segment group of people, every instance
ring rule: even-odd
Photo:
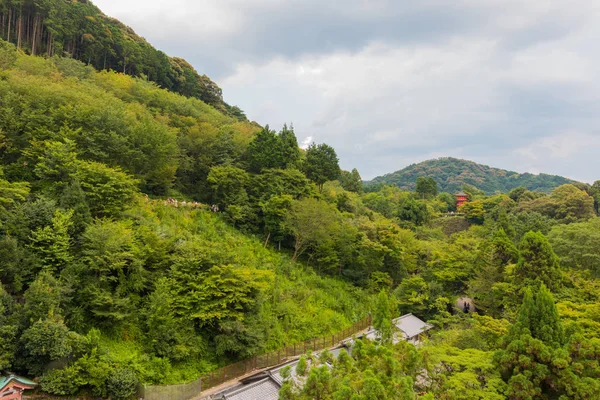
[[[188,201],[184,200],[180,201],[172,197],[168,197],[168,198],[162,201],[165,206],[180,207],[202,208],[206,208],[205,205],[196,201]],[[221,211],[218,205],[214,204],[209,207],[210,211],[217,213]],[[146,193],[145,197],[146,201],[151,201],[148,195]],[[159,200],[151,200],[154,201],[161,201]]]
[[[187,202],[186,200],[180,201],[171,197],[170,197],[165,200],[164,204],[167,205],[177,207],[181,206],[184,207],[199,207],[201,203],[195,202]]]
[[[466,313],[472,312],[471,311],[471,304],[467,302],[464,302],[463,308],[463,312]]]

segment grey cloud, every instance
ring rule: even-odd
[[[600,164],[594,153],[594,144],[600,144],[600,57],[596,53],[596,38],[600,36],[599,9],[586,0],[533,2],[510,0],[473,0],[404,2],[385,0],[318,1],[314,0],[174,0],[170,2],[153,0],[96,0],[102,9],[126,22],[166,53],[183,57],[223,86],[226,101],[240,106],[252,118],[274,127],[292,121],[300,140],[312,135],[315,141],[331,143],[338,151],[344,168],[358,167],[363,177],[370,178],[431,157],[446,156],[463,157],[494,166],[520,171],[543,171],[593,181]],[[174,16],[164,11],[170,6],[175,9]]]

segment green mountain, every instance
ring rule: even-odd
[[[129,58],[99,71],[82,60],[82,36],[71,42],[57,42],[61,22],[85,25],[91,16],[69,17],[60,12],[94,9],[88,2],[38,0],[2,3],[0,27],[13,44],[0,39],[0,373],[9,371],[37,380],[40,391],[65,398],[137,399],[140,386],[190,382],[209,371],[223,378],[232,376],[216,368],[274,351],[283,357],[286,347],[342,331],[370,312],[382,338],[392,338],[392,317],[410,313],[436,326],[418,348],[405,341],[394,345],[357,342],[350,359],[344,351],[336,363],[327,352],[301,362],[294,371],[307,379],[285,379],[280,397],[290,400],[321,398],[423,399],[491,399],[544,397],[590,399],[600,392],[598,361],[600,357],[600,248],[600,185],[563,185],[546,194],[523,191],[514,197],[475,195],[459,215],[446,215],[456,203],[448,194],[430,198],[389,186],[363,194],[358,171],[340,173],[336,151],[325,143],[300,151],[293,128],[284,127],[278,132],[244,120],[200,96],[191,96],[136,74]],[[566,181],[549,176],[545,185],[529,186],[525,176],[446,158],[421,171],[437,172],[445,185],[460,174],[475,177],[467,182],[492,192],[481,177],[494,176],[498,188],[501,175],[533,189],[546,190]],[[181,385],[159,390],[163,397],[186,400]],[[479,314],[465,315],[461,298],[468,294]],[[118,41],[101,49],[120,55]],[[56,56],[58,47],[72,57]],[[107,20],[107,28],[122,26]]]
[[[142,77],[156,83],[161,87],[188,97],[196,97],[224,113],[242,120],[247,119],[239,107],[231,106],[224,102],[221,88],[205,75],[201,75],[187,62],[181,58],[171,57],[156,49],[143,38],[136,34],[134,30],[115,19],[107,16],[89,1],[41,0],[0,0],[0,38],[14,44],[27,54],[36,55],[69,57],[82,61],[98,70],[114,70],[138,77]]]
[[[466,160],[448,157],[434,159],[411,165],[401,170],[375,178],[366,184],[370,185],[381,184],[394,185],[407,190],[414,190],[416,179],[420,177],[432,177],[437,181],[439,190],[452,193],[461,190],[464,184],[471,185],[488,194],[492,194],[496,192],[506,192],[521,186],[533,191],[548,192],[561,185],[576,182],[560,176],[544,174],[519,173],[491,167]]]

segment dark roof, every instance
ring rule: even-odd
[[[15,381],[22,386],[29,387],[33,388],[33,387],[37,386],[37,383],[33,381],[26,378],[21,377],[14,375],[10,375],[6,376],[0,377],[0,391],[4,389],[10,382]]]

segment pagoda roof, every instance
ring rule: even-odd
[[[457,196],[467,196],[467,194],[462,191],[460,191],[460,192],[455,195]]]
[[[0,377],[0,391],[1,391],[13,381],[22,386],[26,388],[33,388],[37,386],[37,383],[29,379],[22,377],[14,375],[7,375],[9,376],[4,376]]]

